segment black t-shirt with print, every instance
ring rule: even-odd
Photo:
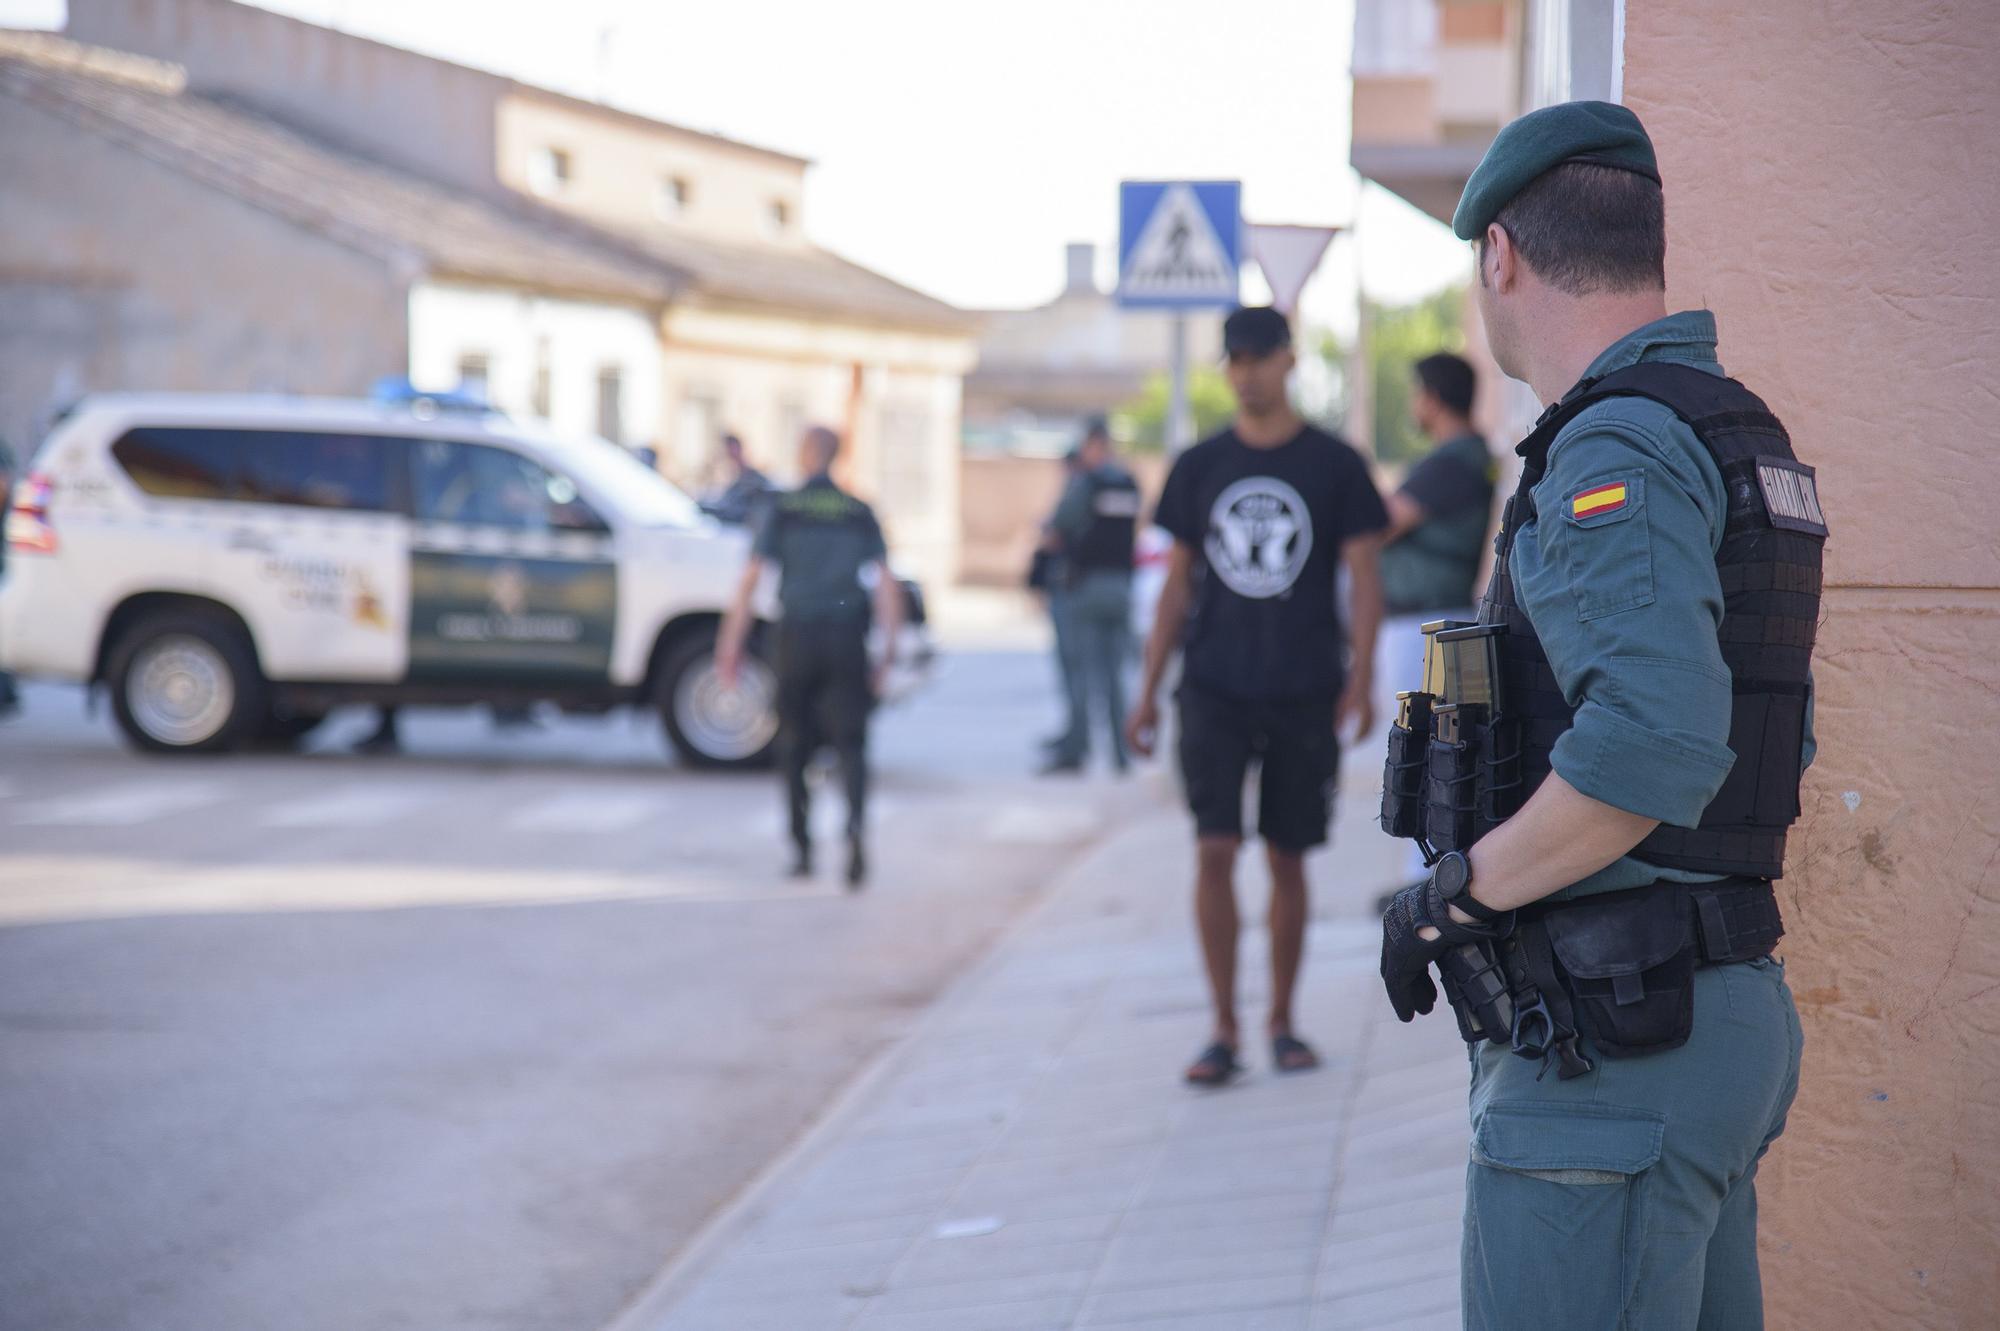
[[[1254,703],[1302,701],[1336,697],[1346,681],[1346,642],[1335,595],[1341,543],[1387,527],[1387,513],[1362,459],[1339,438],[1308,424],[1291,441],[1274,448],[1251,448],[1230,429],[1190,448],[1173,466],[1156,509],[1155,522],[1196,552],[1193,602],[1184,640],[1184,678],[1199,689]]]

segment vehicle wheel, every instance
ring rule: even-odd
[[[137,747],[158,752],[213,752],[239,747],[255,736],[267,715],[264,685],[250,645],[241,630],[222,616],[197,610],[167,610],[145,617],[122,635],[111,656],[109,673],[114,711],[121,729]]]
[[[746,769],[769,766],[777,735],[776,674],[754,640],[746,649],[737,690],[726,689],[714,668],[715,634],[705,631],[674,649],[662,667],[658,688],[658,701],[668,739],[682,759],[694,767]]]

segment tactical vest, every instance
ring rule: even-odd
[[[1115,468],[1102,468],[1084,476],[1090,503],[1090,524],[1067,553],[1072,575],[1099,570],[1129,572],[1133,565],[1136,525],[1141,499],[1137,484],[1129,474]]]
[[[1423,824],[1436,850],[1461,849],[1519,809],[1551,770],[1550,753],[1574,718],[1531,623],[1517,600],[1511,572],[1512,546],[1521,527],[1536,516],[1533,487],[1544,477],[1549,449],[1562,429],[1589,406],[1611,396],[1639,396],[1663,403],[1691,427],[1721,473],[1729,506],[1715,559],[1725,609],[1718,633],[1721,656],[1731,673],[1733,706],[1728,741],[1736,759],[1722,787],[1692,828],[1662,824],[1630,853],[1646,863],[1689,871],[1756,878],[1781,876],[1787,831],[1798,816],[1802,745],[1810,660],[1818,623],[1826,526],[1810,468],[1797,461],[1784,428],[1759,398],[1736,381],[1683,365],[1647,361],[1582,384],[1544,414],[1517,452],[1525,459],[1520,484],[1504,509],[1493,574],[1480,608],[1480,623],[1506,626],[1495,642],[1499,700],[1490,724],[1479,728],[1460,781],[1439,780],[1439,756],[1432,740]]]

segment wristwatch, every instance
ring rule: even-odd
[[[1431,882],[1438,899],[1445,907],[1454,907],[1482,924],[1491,925],[1509,923],[1513,912],[1495,911],[1475,899],[1472,894],[1472,870],[1468,857],[1460,851],[1447,851],[1432,868]]]

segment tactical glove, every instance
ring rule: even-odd
[[[1513,928],[1512,912],[1496,917],[1496,924],[1468,927],[1452,920],[1445,900],[1432,879],[1410,885],[1396,894],[1384,914],[1381,974],[1389,998],[1401,1022],[1433,1011],[1438,992],[1428,970],[1432,963],[1455,947],[1503,938]],[[1426,926],[1437,928],[1438,938],[1426,940],[1417,933]]]

